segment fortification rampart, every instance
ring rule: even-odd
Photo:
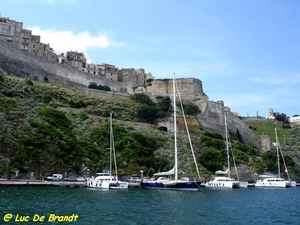
[[[221,134],[225,137],[225,116],[226,114],[226,119],[228,131],[236,136],[235,138],[239,139],[247,144],[252,144],[260,149],[261,145],[261,139],[253,133],[248,127],[238,116],[233,113],[229,111],[224,111],[221,103],[217,102],[209,101],[206,109],[201,117],[199,117],[199,122],[201,126],[204,130]]]
[[[0,41],[0,67],[5,70],[9,73],[21,77],[29,77],[33,79],[41,81],[46,81],[58,85],[86,87],[93,81],[99,85],[104,85],[108,86],[115,91],[120,92],[121,90],[131,94],[133,90],[132,87],[133,86],[132,82],[117,82],[98,75],[95,75],[78,70],[68,66],[64,65],[38,57],[25,51],[20,50],[14,47],[3,41]]]
[[[186,78],[182,79],[177,79],[175,80],[176,84],[176,88],[180,95],[182,101],[191,101],[198,106],[201,112],[204,112],[207,106],[208,102],[208,98],[203,91],[202,83],[201,80],[193,78]],[[158,79],[159,80],[154,80],[150,85],[148,84],[146,88],[146,92],[154,99],[158,99],[165,96],[172,96],[173,94],[173,80],[171,79],[166,79],[162,80]]]
[[[202,87],[202,83],[199,79],[191,78],[186,78],[182,79],[176,79],[176,88],[177,90],[180,94],[183,100],[187,100],[196,99],[196,95],[200,93],[204,95],[203,89]],[[157,79],[159,80],[154,80],[151,85],[152,86],[147,86],[147,92],[149,92],[156,96],[163,95],[172,95],[173,93],[173,80],[171,79],[167,79],[163,80]]]

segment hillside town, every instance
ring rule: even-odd
[[[128,80],[134,79],[137,85],[144,85],[147,79],[154,79],[151,73],[146,73],[145,69],[141,68],[137,69],[131,68],[124,68],[120,69],[114,65],[105,63],[100,64],[88,63],[84,53],[79,52],[75,51],[66,51],[60,54],[56,54],[54,49],[50,45],[49,43],[41,43],[41,35],[34,35],[31,30],[23,28],[23,22],[19,22],[11,19],[7,17],[0,17],[0,40],[2,40],[21,50],[25,51],[36,56],[41,57],[50,61],[65,65],[79,70],[87,73],[95,75],[118,82],[128,82]]]
[[[34,35],[31,30],[23,28],[23,22],[13,20],[8,17],[0,17],[0,40],[1,40],[20,50],[41,58],[48,60],[49,62],[53,62],[78,70],[87,74],[95,75],[101,78],[107,79],[113,82],[121,82],[130,83],[136,87],[146,85],[146,80],[154,80],[154,76],[149,72],[147,74],[143,68],[136,69],[132,68],[122,68],[120,69],[115,65],[104,63],[100,64],[88,63],[84,53],[75,51],[66,51],[57,55],[49,43],[41,43],[41,35]],[[290,117],[288,121],[292,124],[300,124],[300,116]],[[266,118],[256,115],[257,116],[243,117],[243,120],[253,120],[266,119]],[[238,115],[237,113],[231,111],[230,107],[224,105],[222,99],[217,101],[222,104],[223,110],[230,111],[235,114]],[[267,119],[275,119],[273,109],[269,109],[269,116]],[[118,91],[127,90],[129,89],[123,87]],[[62,83],[66,85],[67,81]]]

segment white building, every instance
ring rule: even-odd
[[[290,124],[300,124],[300,116],[293,116],[295,117],[290,117],[289,120]]]

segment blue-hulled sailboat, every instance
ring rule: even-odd
[[[170,170],[166,172],[156,173],[154,175],[155,179],[143,179],[141,182],[141,187],[152,189],[178,190],[187,191],[198,191],[201,183],[200,178],[199,170],[196,161],[189,133],[181,101],[180,100],[185,125],[187,132],[192,153],[199,179],[195,180],[191,180],[187,177],[179,178],[178,173],[178,159],[177,138],[176,105],[176,95],[175,74],[173,74],[173,98],[174,120],[174,149],[175,153],[174,158],[174,167]]]

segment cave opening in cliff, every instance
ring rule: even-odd
[[[168,128],[163,126],[159,127],[158,126],[158,130],[167,132],[168,130]]]

